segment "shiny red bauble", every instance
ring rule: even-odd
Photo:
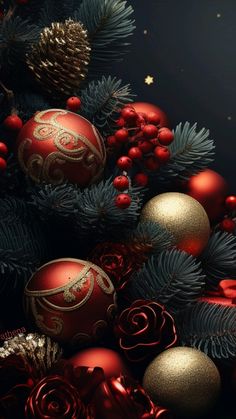
[[[87,120],[79,115],[66,110],[56,109],[50,109],[37,113],[24,125],[19,134],[17,144],[18,158],[20,165],[24,172],[30,176],[34,181],[39,182],[43,181],[54,184],[60,184],[67,181],[77,184],[81,187],[85,187],[95,182],[101,178],[106,160],[106,154],[103,140],[95,127]]]
[[[109,321],[114,312],[114,288],[109,278],[102,269],[90,262],[76,259],[69,259],[65,258],[52,261],[44,265],[34,273],[25,288],[24,297],[25,312],[28,319],[43,333],[60,342],[74,344],[81,346],[93,343],[100,339],[107,330]]]
[[[16,132],[20,131],[23,125],[23,123],[21,119],[18,115],[14,114],[12,114],[5,118],[4,122],[3,123],[5,128],[10,131]]]
[[[228,186],[224,178],[216,172],[212,170],[207,169],[194,176],[191,177],[188,182],[187,185],[186,193],[197,200],[204,208],[208,215],[210,221],[214,221],[221,217],[224,213],[225,209],[225,199],[227,195]]]
[[[158,133],[158,129],[155,125],[149,124],[147,124],[143,129],[143,136],[147,139],[152,139],[156,137],[157,137]]]
[[[127,156],[121,156],[117,161],[117,166],[122,170],[129,170],[132,166],[132,160]]]
[[[156,125],[159,125],[160,123],[160,115],[158,113],[154,112],[149,112],[147,115],[147,119],[148,123]]]
[[[143,155],[143,154],[139,147],[131,147],[128,152],[128,156],[133,160],[141,160]]]
[[[127,130],[125,128],[121,128],[123,129],[119,129],[115,134],[115,137],[118,142],[123,143],[127,141],[128,139],[129,134]]]
[[[169,148],[163,147],[157,147],[154,149],[154,153],[160,163],[160,164],[164,164],[168,162],[170,158],[170,153],[168,149]]]
[[[167,146],[171,144],[173,142],[174,138],[174,134],[170,129],[166,128],[161,128],[158,134],[158,139],[161,145]]]
[[[124,193],[117,195],[115,199],[115,204],[118,208],[123,209],[125,209],[129,207],[132,201],[132,200],[129,194],[125,193]]]
[[[81,101],[79,97],[74,96],[72,97],[71,97],[67,100],[66,105],[67,105],[67,109],[73,112],[76,112],[80,109],[81,105]]]
[[[228,211],[235,211],[236,209],[236,196],[234,195],[230,195],[232,196],[228,196],[225,201],[225,204]]]
[[[126,176],[122,175],[115,177],[113,181],[114,188],[120,191],[124,191],[124,190],[129,188],[129,180]]]
[[[159,125],[162,127],[168,127],[170,126],[167,115],[164,112],[164,111],[157,106],[156,105],[144,102],[135,102],[131,104],[133,108],[134,108],[136,112],[144,113],[147,115],[153,112],[159,116]]]
[[[99,367],[103,369],[106,378],[113,377],[118,377],[121,375],[128,375],[128,369],[126,366],[125,360],[116,352],[110,349],[105,348],[101,347],[92,347],[94,348],[85,349],[72,356],[68,361],[74,368],[86,366],[92,368]]]

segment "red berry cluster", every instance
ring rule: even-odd
[[[226,232],[230,233],[234,233],[234,232],[236,228],[236,223],[234,217],[235,219],[236,213],[236,196],[234,195],[230,195],[232,196],[228,196],[225,201],[225,206],[228,213],[226,217],[222,220],[219,226],[220,226],[220,229]]]
[[[118,168],[123,171],[122,175],[115,178],[113,183],[115,188],[119,191],[127,190],[126,193],[119,194],[116,198],[116,205],[120,208],[126,208],[131,204],[131,199],[128,193],[129,183],[127,173],[132,167],[136,173],[133,178],[134,183],[140,186],[146,186],[148,182],[148,175],[146,171],[154,172],[159,170],[160,166],[167,163],[170,158],[170,152],[168,147],[174,139],[174,133],[168,128],[164,127],[160,127],[160,119],[158,114],[154,112],[147,113],[136,112],[132,105],[126,105],[121,111],[120,117],[117,122],[118,130],[111,136],[107,137],[107,148],[112,152],[117,151],[121,154],[116,163]]]
[[[7,163],[4,157],[8,154],[8,149],[5,143],[0,141],[0,172],[2,172],[6,169],[7,165]]]

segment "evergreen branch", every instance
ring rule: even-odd
[[[109,66],[112,60],[119,60],[127,50],[127,48],[130,44],[126,42],[126,38],[130,37],[135,29],[134,22],[135,21],[130,19],[134,9],[130,6],[126,7],[127,2],[120,0],[84,0],[76,13],[75,13],[74,18],[80,21],[84,24],[88,31],[92,49],[92,60],[91,67],[95,67],[97,74],[98,65]]]
[[[206,276],[206,282],[208,287],[212,289],[218,289],[218,284],[222,279],[231,278],[236,278],[236,237],[231,234],[224,232],[219,231],[212,234],[206,247],[200,257],[202,264],[203,269]]]
[[[101,80],[90,82],[88,86],[80,94],[82,105],[82,115],[89,120],[104,134],[109,134],[120,110],[126,103],[133,101],[133,96],[131,93],[129,85],[121,86],[122,81],[115,78],[103,76]]]
[[[179,324],[179,335],[182,345],[193,347],[204,352],[209,356],[216,359],[226,359],[235,358],[236,354],[236,308],[215,304],[210,304],[206,302],[199,302],[182,314],[182,320]]]
[[[152,256],[148,261],[142,270],[136,273],[131,277],[129,294],[133,300],[140,299],[153,299],[165,305],[168,310],[175,312],[184,309],[188,305],[194,302],[201,295],[204,285],[204,281],[205,277],[202,273],[200,265],[193,257],[184,252],[174,249],[162,252],[159,256]]]
[[[169,182],[177,177],[180,179],[187,179],[191,176],[205,169],[213,161],[214,153],[213,151],[215,147],[213,141],[209,139],[209,131],[203,128],[197,133],[197,124],[190,126],[190,122],[186,122],[183,126],[181,122],[176,128],[174,134],[174,140],[169,148],[171,155],[171,159],[167,164],[162,166],[158,176],[158,179],[163,182]]]

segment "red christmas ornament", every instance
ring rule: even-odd
[[[156,157],[152,156],[151,156],[147,158],[146,158],[144,163],[146,168],[151,171],[155,171],[159,169],[160,165]]]
[[[236,209],[236,196],[232,195],[230,196],[228,196],[225,201],[226,207],[228,211],[235,211]]]
[[[221,230],[222,230],[229,233],[233,233],[236,227],[236,223],[231,219],[229,218],[225,218],[225,219],[221,221],[220,226]]]
[[[56,340],[62,342],[70,343],[82,346],[85,344],[96,342],[107,330],[109,319],[114,310],[114,288],[109,278],[103,270],[90,262],[76,259],[58,259],[44,265],[34,273],[26,286],[24,294],[25,311],[27,316],[38,328],[43,333],[50,336]]]
[[[7,130],[17,132],[21,130],[23,126],[23,123],[20,117],[17,116],[19,115],[13,114],[5,118],[4,122],[3,123],[5,127]]]
[[[129,371],[124,360],[121,355],[114,351],[110,349],[99,347],[92,347],[94,348],[85,349],[79,352],[69,359],[68,363],[72,365],[74,368],[86,366],[91,368],[99,367],[103,369],[106,378],[113,377],[118,377],[121,375],[130,375]]]
[[[0,171],[2,172],[6,170],[7,164],[6,160],[4,158],[0,157]]]
[[[170,129],[166,128],[161,128],[158,134],[158,139],[160,143],[161,144],[165,146],[166,146],[170,145],[173,141],[174,139],[174,135],[172,131]]]
[[[143,154],[139,147],[132,147],[128,152],[128,156],[133,160],[141,160],[143,155]]]
[[[17,143],[19,163],[24,172],[30,176],[34,181],[39,182],[45,181],[49,183],[58,184],[68,181],[77,184],[81,187],[85,187],[100,179],[105,165],[106,158],[106,154],[103,140],[97,130],[89,121],[77,114],[65,110],[55,109],[39,112],[32,117],[23,127],[19,135]]]
[[[116,196],[115,201],[116,206],[121,209],[125,209],[129,207],[132,201],[130,195],[128,194],[123,193]]]
[[[146,125],[143,129],[143,136],[147,139],[152,139],[156,137],[157,137],[158,133],[158,129],[155,125],[150,124]]]
[[[207,169],[194,176],[190,178],[187,184],[186,193],[194,198],[201,203],[208,215],[210,221],[214,221],[221,217],[224,213],[225,209],[225,199],[227,195],[228,186],[224,178],[216,172],[212,170]]]
[[[129,188],[129,180],[126,176],[122,175],[123,176],[118,176],[113,180],[113,184],[116,189],[120,191],[124,191],[124,190]]]
[[[81,105],[81,101],[79,97],[74,96],[72,97],[71,97],[67,100],[66,105],[67,105],[67,109],[73,112],[76,112],[80,109]]]
[[[140,186],[145,187],[147,185],[148,181],[148,176],[144,173],[137,173],[134,178],[134,183]]]
[[[1,142],[0,143],[0,154],[4,155],[4,156],[8,154],[8,149],[5,143]]]
[[[167,115],[165,114],[163,110],[162,110],[157,106],[156,105],[144,102],[136,102],[131,104],[135,111],[139,113],[143,113],[147,115],[153,112],[159,116],[159,123],[160,127],[168,127],[170,126]]]
[[[117,131],[116,130],[115,136],[116,140],[121,143],[123,143],[127,141],[128,139],[128,135],[129,137],[128,131],[124,128],[122,129],[121,129]]]
[[[168,162],[170,158],[170,153],[168,149],[169,148],[163,147],[156,147],[154,151],[154,153],[158,160],[161,164],[164,164]]]
[[[117,166],[122,170],[129,170],[132,166],[132,160],[127,156],[123,156],[119,158],[117,162]]]

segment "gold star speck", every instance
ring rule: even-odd
[[[221,14],[219,12],[217,15],[217,18],[221,18]]]
[[[146,28],[143,32],[144,35],[147,35],[148,31]]]
[[[145,79],[145,84],[150,85],[154,83],[154,77],[149,75],[147,75]]]

